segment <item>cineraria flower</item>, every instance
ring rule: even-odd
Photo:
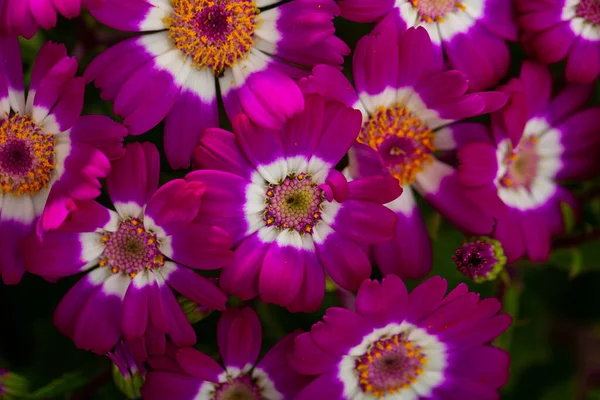
[[[380,282],[368,280],[361,285],[356,298],[356,312],[341,308],[334,307],[327,310],[322,322],[313,325],[311,331],[300,335],[295,339],[293,352],[289,359],[294,369],[303,374],[319,375],[294,400],[338,400],[413,399],[422,398],[443,400],[458,399],[500,399],[497,391],[508,379],[509,355],[505,351],[487,344],[510,326],[511,318],[506,314],[497,314],[502,304],[496,299],[480,299],[478,294],[468,291],[466,284],[461,284],[444,297],[447,287],[446,281],[438,276],[429,279],[415,288],[409,295],[403,282],[396,275],[389,275]]]
[[[600,3],[596,0],[558,0],[554,1],[536,0],[517,0],[516,4],[519,11],[518,21],[520,27],[523,31],[522,42],[526,50],[538,60],[544,63],[555,63],[567,58],[565,73],[567,80],[576,83],[590,83],[596,80],[600,74]]]
[[[512,98],[505,109],[493,115],[492,124],[494,139],[483,128],[471,138],[477,142],[465,145],[459,151],[459,177],[464,186],[471,189],[469,195],[496,215],[498,220],[493,237],[500,241],[509,262],[515,261],[526,254],[532,261],[545,261],[549,255],[552,236],[564,231],[561,209],[561,203],[566,203],[575,209],[576,201],[567,190],[558,185],[557,180],[574,180],[594,176],[600,165],[600,106],[580,110],[592,93],[592,87],[584,85],[569,85],[552,98],[552,80],[549,70],[544,66],[530,62],[524,62],[521,69],[520,79],[512,79],[504,89]]]
[[[472,234],[490,234],[494,223],[491,216],[483,212],[480,206],[466,195],[457,180],[455,169],[436,158],[435,151],[455,150],[462,139],[470,136],[473,124],[455,122],[465,118],[487,113],[500,107],[506,102],[506,96],[498,92],[466,94],[469,80],[459,71],[439,71],[432,65],[432,45],[424,28],[412,28],[400,35],[390,26],[376,34],[366,36],[359,41],[354,54],[353,69],[356,92],[342,73],[330,67],[318,66],[313,71],[313,76],[300,82],[305,92],[318,93],[341,101],[362,111],[363,122],[358,141],[375,149],[393,176],[398,179],[404,190],[402,197],[386,205],[398,215],[397,231],[394,240],[374,246],[374,258],[383,274],[393,273],[405,278],[423,278],[429,271],[432,264],[429,237],[413,196],[413,187],[443,215],[463,231]],[[349,175],[354,178],[379,173],[379,162],[361,152],[352,152],[350,156]]]
[[[462,274],[478,283],[486,281],[494,280],[502,270],[506,261],[501,244],[496,240],[485,237],[475,237],[465,241],[461,247],[456,250],[452,258],[458,269]]]
[[[381,19],[376,30],[381,26],[390,25],[395,29],[403,31],[411,27],[421,26],[428,31],[434,46],[434,59],[437,64],[441,64],[446,56],[453,69],[460,70],[468,76],[470,89],[478,91],[493,86],[506,75],[510,59],[510,55],[506,40],[517,41],[518,33],[511,1],[502,0],[346,0],[340,0],[339,5],[343,17],[353,21],[364,22],[373,22]]]
[[[320,306],[325,290],[324,268],[335,283],[348,290],[355,290],[371,273],[371,264],[368,258],[368,244],[389,241],[394,236],[396,220],[395,214],[382,205],[398,197],[401,192],[396,180],[390,176],[378,175],[350,182],[334,168],[355,141],[361,122],[360,113],[341,103],[313,95],[305,98],[306,108],[287,122],[281,130],[275,131],[259,127],[242,114],[233,120],[234,134],[217,128],[207,130],[195,152],[195,163],[207,169],[191,172],[185,179],[206,183],[208,191],[202,201],[216,223],[220,223],[234,238],[235,254],[233,262],[222,270],[219,283],[223,289],[245,300],[260,294],[262,301],[285,306],[291,311],[315,311]]]
[[[283,400],[292,399],[295,394],[309,382],[310,378],[297,373],[288,364],[287,357],[291,350],[292,345],[299,332],[288,334],[270,349],[260,361],[256,362],[261,348],[262,334],[260,320],[251,308],[229,309],[220,316],[217,329],[218,346],[223,366],[208,356],[192,348],[185,348],[174,351],[171,359],[164,357],[150,360],[154,370],[148,373],[146,383],[142,389],[143,398],[147,400],[192,400],[196,399],[207,400]]]
[[[101,4],[103,0],[2,0],[0,3],[0,34],[17,36],[21,35],[29,39],[35,34],[40,27],[44,29],[51,29],[57,24],[58,13],[67,18],[74,18],[80,15],[82,5],[89,7],[97,7]]]
[[[340,12],[334,0],[294,0],[280,4],[278,0],[215,0],[106,0],[103,7],[90,11],[98,20],[114,28],[130,31],[151,32],[125,41],[100,54],[90,65],[84,75],[88,81],[95,80],[103,99],[114,101],[114,112],[123,117],[132,134],[140,134],[155,126],[166,117],[164,142],[167,159],[173,168],[189,168],[192,151],[205,127],[219,127],[216,81],[229,119],[244,111],[256,122],[270,128],[279,128],[285,120],[303,107],[302,95],[291,78],[303,76],[308,72],[298,66],[313,66],[319,63],[339,65],[351,50],[335,36],[332,18]]]
[[[15,284],[20,281],[24,271],[20,242],[34,227],[39,219],[41,228],[47,229],[57,226],[65,218],[71,198],[80,199],[93,199],[101,193],[98,178],[106,176],[110,167],[109,159],[122,156],[122,138],[128,133],[123,126],[102,115],[80,116],[83,107],[84,83],[83,78],[76,78],[77,61],[67,56],[66,46],[48,42],[41,48],[33,66],[28,94],[25,100],[23,75],[19,45],[17,37],[0,37],[0,251],[3,255],[0,271],[4,284]],[[47,212],[39,218],[45,208]]]
[[[108,192],[117,212],[109,210],[94,201],[76,202],[67,220],[56,230],[46,233],[42,239],[33,234],[24,241],[25,263],[28,271],[52,280],[90,270],[64,297],[55,311],[54,323],[62,333],[74,340],[77,347],[103,353],[110,351],[122,337],[135,357],[142,360],[146,358],[146,342],[150,354],[162,354],[165,350],[165,337],[167,333],[176,346],[189,346],[195,343],[195,333],[170,288],[199,303],[215,309],[224,310],[227,298],[215,285],[183,265],[196,269],[217,269],[231,260],[231,238],[222,230],[206,223],[192,222],[199,212],[206,188],[200,182],[187,182],[181,179],[172,180],[157,190],[160,170],[158,150],[152,145],[135,143],[127,146],[125,156],[114,162],[106,181]]]

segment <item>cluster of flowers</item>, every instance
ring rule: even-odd
[[[599,170],[600,108],[584,106],[600,73],[600,7],[597,0],[335,0],[0,0],[0,272],[4,284],[18,284],[26,270],[49,281],[86,272],[58,305],[53,321],[80,348],[109,355],[125,373],[149,369],[142,393],[145,399],[300,399],[495,399],[508,377],[509,355],[490,344],[512,322],[497,299],[483,299],[462,284],[449,292],[442,277],[429,278],[409,293],[401,279],[423,279],[432,268],[431,244],[414,196],[414,190],[466,236],[482,236],[466,243],[453,257],[461,272],[477,281],[493,279],[504,263],[527,257],[533,261],[547,260],[552,236],[564,231],[561,209],[565,203],[577,211],[575,199],[556,181],[586,178]],[[119,30],[141,32],[101,52],[78,78],[78,64],[61,44],[45,43],[35,60],[26,96],[18,39],[55,26],[58,14],[70,18],[78,16],[82,3],[99,22]],[[261,344],[261,324],[251,308],[226,308],[229,295],[276,304],[292,312],[314,312],[321,308],[327,277],[345,291],[358,291],[352,308],[331,307],[309,333],[291,332],[257,362]],[[208,309],[223,311],[218,324],[218,343],[222,364],[192,348],[197,338],[173,291]],[[352,84],[339,68],[351,49],[335,35],[332,19],[339,15],[352,21],[377,23],[372,32],[359,41],[353,53]],[[163,121],[165,158],[173,169],[194,169],[183,178],[160,184],[159,150],[151,143],[122,144],[125,136],[143,134]],[[93,81],[123,123],[101,115],[82,115],[85,84]],[[507,41],[518,40],[532,60],[524,62],[518,75],[490,92],[508,73],[510,57]],[[565,84],[555,91],[547,64],[566,59]],[[219,97],[233,126],[233,133],[219,128]],[[103,179],[114,208],[96,203]],[[195,270],[220,270],[218,282],[204,277]],[[491,113],[490,124],[464,120]],[[373,263],[385,278],[370,281]],[[335,169],[347,157],[347,167]]]

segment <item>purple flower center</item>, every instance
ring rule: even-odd
[[[281,229],[293,229],[301,233],[305,233],[312,234],[316,223],[321,219],[321,212],[320,205],[323,200],[323,194],[321,189],[312,181],[311,177],[303,173],[286,177],[283,182],[277,185],[269,185],[266,192],[267,200],[267,205],[265,209],[264,220],[268,226],[274,226]]]
[[[356,360],[355,368],[359,377],[359,384],[363,391],[377,397],[382,397],[388,394],[396,393],[416,382],[417,377],[423,373],[423,367],[427,359],[421,347],[406,339],[402,333],[385,338],[381,338],[372,344],[364,355]]]
[[[358,137],[358,141],[368,145],[378,151],[384,161],[389,168],[392,175],[399,180],[402,185],[413,183],[417,174],[433,161],[433,153],[434,149],[433,142],[434,135],[431,129],[414,114],[405,107],[398,104],[389,108],[379,107],[376,113],[370,116],[369,120],[365,122]]]
[[[524,187],[529,189],[533,181],[536,177],[538,173],[538,166],[540,158],[537,152],[536,146],[537,140],[536,136],[522,140],[516,148],[509,152],[504,161],[508,168],[507,171],[500,181],[501,184],[506,187]]]
[[[589,22],[596,25],[600,25],[600,0],[580,0],[579,4],[577,5],[576,12],[577,15],[585,19]]]
[[[22,117],[17,113],[10,118],[0,121],[0,194],[10,194],[15,196],[36,194],[48,186],[56,166],[55,157],[55,144],[56,140],[53,135],[44,134],[29,116]]]
[[[459,10],[465,10],[465,6],[462,2],[455,0],[408,0],[416,9],[417,7],[418,14],[421,21],[426,23],[430,23],[434,21],[439,22],[443,22],[443,17],[447,13]]]
[[[471,279],[484,278],[492,271],[499,260],[496,258],[494,249],[492,244],[478,239],[477,241],[465,244],[455,251],[455,255],[452,258],[460,272]]]
[[[214,395],[213,400],[262,400],[261,389],[251,377],[247,375],[242,375],[232,380],[218,385]]]
[[[164,257],[159,249],[160,243],[153,233],[145,230],[141,221],[134,218],[130,218],[122,221],[116,232],[106,232],[102,238],[105,248],[99,263],[101,267],[108,266],[114,273],[124,272],[134,278],[138,272],[155,268],[164,265]]]
[[[253,1],[241,0],[172,0],[173,12],[165,21],[166,26],[169,30],[169,36],[177,48],[190,58],[198,69],[211,68],[216,76],[221,75],[224,69],[235,65],[237,61],[246,57],[254,43],[254,32],[258,23],[256,17],[260,12],[256,7]]]

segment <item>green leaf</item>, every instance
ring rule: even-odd
[[[569,204],[565,202],[561,202],[560,204],[562,216],[564,224],[565,229],[565,233],[568,234],[572,233],[575,225],[576,219],[575,214],[573,209]]]
[[[53,398],[70,393],[84,386],[93,380],[102,371],[97,364],[80,370],[65,373],[58,378],[53,380],[46,385],[38,389],[29,396],[28,399],[42,399]]]
[[[513,282],[507,288],[503,298],[503,311],[509,314],[512,317],[513,323],[494,343],[499,347],[509,351],[510,349],[515,327],[514,324],[517,321],[519,312],[520,302],[522,288],[517,284]]]

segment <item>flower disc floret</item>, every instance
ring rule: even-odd
[[[581,17],[590,23],[596,25],[600,25],[600,0],[580,0],[580,1],[576,8],[576,15]]]
[[[323,200],[323,195],[322,190],[313,182],[311,177],[304,173],[288,175],[280,184],[272,184],[267,186],[266,195],[266,200],[267,204],[265,209],[264,220],[268,226],[274,226],[280,229],[292,229],[302,233],[312,234],[316,223],[321,219],[321,211],[320,206]]]
[[[114,274],[121,272],[127,274],[133,278],[140,272],[163,266],[165,261],[163,256],[160,251],[160,243],[157,239],[155,234],[146,230],[139,219],[130,218],[122,221],[118,229],[114,232],[106,232],[102,237],[105,248],[99,264],[102,267],[109,267]]]
[[[165,21],[166,26],[169,30],[169,36],[179,50],[192,59],[197,69],[211,68],[215,75],[219,76],[225,68],[234,66],[240,59],[246,58],[254,43],[254,33],[257,26],[257,21],[256,17],[260,12],[253,1],[237,0],[172,0],[173,12]]]
[[[444,16],[448,13],[466,9],[462,2],[454,0],[410,0],[411,4],[416,8],[420,20],[427,23],[436,22],[443,22]]]
[[[415,344],[406,338],[404,334],[400,333],[389,337],[383,337],[373,343],[365,354],[356,360],[356,371],[359,376],[359,384],[363,392],[370,394],[378,398],[383,398],[387,395],[400,392],[416,382],[417,377],[423,373],[423,368],[427,361],[426,357],[421,346]]]
[[[55,152],[56,138],[52,135],[45,134],[35,123],[29,115],[22,116],[18,113],[0,123],[0,194],[9,194],[14,196],[33,195],[48,187],[56,166],[56,156]]]
[[[218,384],[212,400],[262,400],[261,389],[251,377],[245,374],[246,375],[241,375],[224,383]]]
[[[364,123],[357,141],[368,145],[379,152],[384,161],[389,168],[392,175],[399,180],[401,185],[413,183],[418,173],[423,171],[425,167],[433,162],[433,153],[435,149],[433,145],[434,133],[420,118],[404,106],[398,104],[391,107],[379,107],[375,113]]]

